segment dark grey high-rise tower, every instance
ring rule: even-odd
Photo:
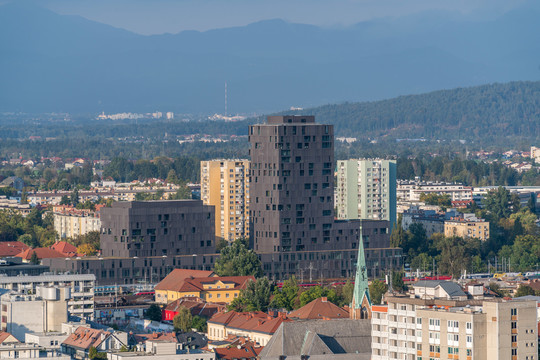
[[[291,275],[295,275],[300,278],[333,278],[351,276],[355,271],[360,225],[360,220],[349,220],[335,221],[334,216],[334,137],[332,125],[316,124],[313,116],[270,116],[267,123],[249,126],[249,135],[251,162],[250,181],[250,245],[260,256],[265,274],[273,279],[283,279]],[[388,251],[379,248],[366,251],[380,268],[380,257],[393,258],[395,249]]]
[[[252,221],[253,249],[259,252],[272,252],[314,250],[330,248],[332,227],[334,220],[333,191],[334,178],[333,169],[334,159],[333,136],[333,126],[316,124],[313,116],[270,116],[267,124],[251,126],[249,131],[251,162],[250,212]]]

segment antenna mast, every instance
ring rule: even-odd
[[[225,80],[225,90],[224,94],[225,106],[225,114],[223,115],[227,116],[228,115],[228,111],[227,106],[228,108],[227,90],[227,83]]]

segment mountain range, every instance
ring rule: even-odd
[[[185,113],[211,113],[224,111],[224,85],[227,81],[229,113],[270,112],[294,106],[307,107],[346,101],[371,101],[443,89],[517,80],[540,80],[540,6],[534,1],[526,1],[519,7],[494,20],[474,21],[460,14],[439,11],[425,12],[410,16],[367,21],[343,28],[327,28],[286,22],[278,19],[259,22],[245,26],[201,32],[189,31],[173,34],[144,36],[76,16],[60,15],[29,3],[17,1],[0,6],[0,112],[142,112],[158,110]]]

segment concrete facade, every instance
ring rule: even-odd
[[[39,286],[57,286],[70,288],[71,296],[68,302],[68,311],[69,315],[81,317],[92,321],[94,314],[94,290],[96,278],[93,274],[73,275],[64,274],[62,275],[17,276],[0,277],[0,288],[16,291],[22,291],[36,293]],[[43,259],[46,260],[54,260],[52,259]]]
[[[25,334],[29,332],[41,332],[60,331],[63,323],[67,321],[68,311],[68,301],[70,297],[70,289],[65,287],[56,288],[54,287],[38,287],[36,295],[29,295],[25,293],[12,291],[0,296],[1,306],[1,325],[2,331],[7,331],[17,338],[21,342],[25,342]]]
[[[337,178],[336,199],[337,217],[340,219],[363,219],[386,220],[390,221],[391,227],[396,223],[396,160],[368,159],[351,159],[337,161]]]
[[[197,254],[209,254],[215,252],[214,207],[205,205],[199,200],[172,200],[170,201],[150,201],[116,202],[109,208],[103,208],[100,215],[102,225],[100,238],[103,257],[140,257]]]

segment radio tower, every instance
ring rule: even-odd
[[[225,90],[224,94],[225,98],[224,97],[225,103],[225,114],[223,115],[227,116],[228,112],[227,105],[228,107],[227,100],[227,82],[225,82]]]

